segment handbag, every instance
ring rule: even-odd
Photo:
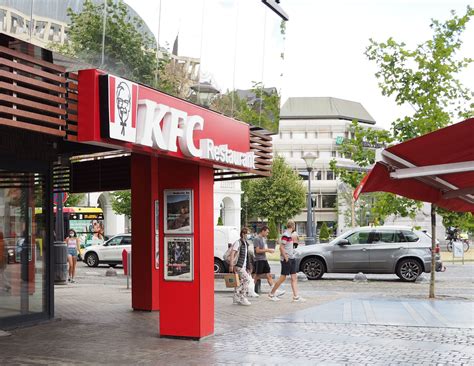
[[[239,257],[238,253],[240,252],[236,251],[238,252],[234,255],[233,262],[234,263],[230,263],[230,260],[231,254],[233,250],[233,245],[231,245],[224,254],[223,260],[230,266],[236,266]],[[242,243],[241,244],[242,246]]]
[[[225,284],[227,288],[234,288],[240,286],[240,282],[239,275],[236,273],[230,273],[224,275]]]

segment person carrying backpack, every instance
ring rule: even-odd
[[[240,278],[240,285],[234,289],[234,304],[237,304],[247,306],[251,305],[247,298],[250,283],[253,282],[250,275],[251,265],[248,244],[246,238],[249,231],[248,228],[241,228],[240,239],[233,244],[229,262],[230,261],[229,272],[238,274]],[[237,260],[235,266],[233,265],[235,256],[237,256]]]

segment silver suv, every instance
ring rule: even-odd
[[[313,280],[320,279],[324,273],[355,273],[359,272],[379,274],[395,274],[404,281],[415,281],[422,273],[431,271],[431,238],[425,233],[408,227],[398,226],[384,226],[382,227],[362,227],[350,230],[327,244],[320,244],[297,248],[296,253],[297,268],[306,274],[309,279]],[[437,255],[437,267],[441,269],[442,265]]]

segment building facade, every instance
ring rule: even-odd
[[[318,230],[324,221],[334,234],[344,231],[348,226],[343,213],[349,209],[342,199],[344,188],[330,167],[330,160],[335,159],[339,165],[356,168],[355,164],[347,157],[341,155],[337,148],[337,142],[343,139],[352,137],[350,129],[353,120],[358,120],[361,125],[374,127],[375,121],[360,103],[329,97],[294,97],[287,100],[282,107],[280,115],[279,131],[273,138],[275,153],[282,157],[305,178],[305,184],[307,188],[307,170],[303,157],[308,152],[314,153],[318,157],[311,173],[311,191],[313,202],[313,220]],[[306,221],[307,213],[306,209],[294,218],[297,224],[297,231],[301,234],[306,235]]]

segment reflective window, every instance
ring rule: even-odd
[[[113,246],[120,245],[121,242],[123,237],[119,236],[121,237],[116,237],[112,239],[108,242],[108,246]]]
[[[48,247],[46,240],[46,227],[43,216],[39,214],[45,209],[45,197],[44,176],[40,174],[15,172],[0,170],[0,308],[0,318],[46,312],[46,287],[45,258],[47,257]]]
[[[407,231],[403,231],[402,233],[407,242],[415,242],[419,240],[418,236],[413,232],[411,231],[405,230]]]
[[[370,232],[368,231],[360,231],[352,234],[345,238],[349,241],[351,245],[360,244],[368,244],[369,242],[369,236]]]

